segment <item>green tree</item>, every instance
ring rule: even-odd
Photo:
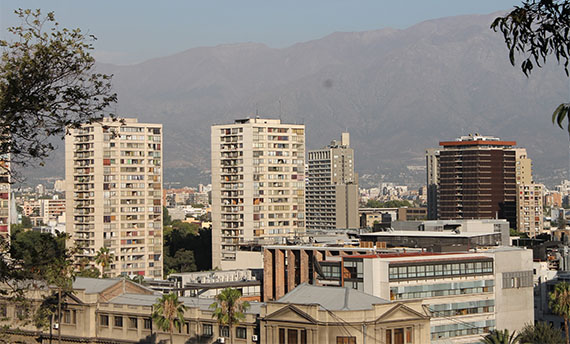
[[[81,269],[76,273],[77,278],[78,277],[97,278],[98,278],[102,275],[101,274],[100,270],[94,267],[86,267]]]
[[[169,214],[168,210],[164,205],[163,207],[163,227],[170,226],[171,224],[171,217]]]
[[[164,256],[164,268],[167,275],[173,272],[192,272],[197,271],[195,260],[194,253],[195,252],[184,249],[179,249],[174,255],[174,257],[167,255]]]
[[[368,200],[365,206],[369,208],[394,208],[407,207],[411,207],[413,206],[409,201],[405,200],[392,200],[384,202],[383,202],[376,200]]]
[[[26,216],[22,216],[22,222],[21,224],[23,229],[29,229],[33,227],[30,217]]]
[[[528,324],[523,328],[519,335],[520,342],[526,344],[563,344],[564,340],[562,332],[559,328],[554,328],[550,325],[545,322],[539,322],[533,325]]]
[[[95,258],[95,262],[101,266],[101,271],[103,279],[107,277],[105,271],[114,261],[114,256],[107,247],[101,247],[97,253]]]
[[[174,328],[180,328],[184,322],[184,312],[186,308],[182,302],[178,300],[178,296],[174,293],[169,293],[171,294],[164,295],[154,304],[153,309],[152,318],[160,329],[164,331],[168,331],[170,335],[170,343],[173,344],[173,334]]]
[[[21,268],[28,273],[28,277],[42,280],[51,265],[55,264],[58,259],[65,257],[66,253],[65,243],[66,237],[65,233],[54,236],[48,233],[43,233],[32,231],[18,231],[12,234],[10,249],[10,256],[20,262]]]
[[[233,344],[233,326],[238,324],[245,319],[245,312],[249,309],[250,305],[247,301],[240,301],[241,293],[236,289],[230,288],[226,288],[219,293],[216,297],[216,301],[208,307],[213,310],[212,317],[217,319],[217,320],[221,326],[228,326],[230,334],[230,344]]]
[[[520,343],[519,336],[520,335],[516,335],[516,330],[511,335],[507,329],[503,330],[504,331],[498,330],[493,330],[482,339],[482,343],[487,344],[516,344]]]
[[[570,344],[569,322],[570,314],[570,284],[566,282],[560,282],[555,285],[553,292],[549,293],[549,307],[553,313],[560,316],[564,319],[564,323],[566,338],[566,344]]]
[[[45,274],[45,280],[48,284],[56,287],[57,293],[57,314],[58,323],[61,323],[62,315],[62,311],[64,307],[63,298],[67,295],[73,293],[73,281],[75,280],[75,276],[73,260],[73,255],[78,248],[76,247],[71,250],[66,250],[64,254],[56,258],[50,265]],[[58,344],[61,344],[61,326],[58,326]]]
[[[7,29],[13,36],[13,40],[0,40],[0,45],[3,49],[0,65],[0,137],[10,138],[0,141],[0,155],[10,154],[11,162],[25,165],[38,159],[45,159],[55,147],[48,139],[52,137],[63,137],[69,128],[76,128],[85,123],[91,123],[102,120],[109,106],[117,100],[110,83],[111,77],[103,74],[93,73],[95,61],[89,52],[93,49],[91,42],[96,38],[92,35],[86,36],[78,29],[60,28],[52,11],[43,16],[39,10],[19,9],[14,12],[21,20],[21,25]]]
[[[504,16],[496,18],[491,25],[492,30],[502,32],[509,54],[509,60],[514,67],[517,63],[517,55],[523,55],[520,65],[524,74],[528,77],[535,66],[541,67],[546,63],[548,56],[553,56],[558,62],[563,64],[565,73],[569,76],[570,48],[570,41],[568,37],[570,30],[570,2],[566,0],[562,1],[552,0],[524,0],[521,6],[515,6],[514,10]],[[568,117],[567,128],[570,134],[570,103],[563,103],[556,108],[552,116],[552,122],[563,128],[563,121]]]

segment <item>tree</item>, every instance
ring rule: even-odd
[[[66,234],[58,234],[58,236],[54,236],[48,233],[43,233],[32,231],[22,232],[24,231],[17,231],[12,234],[9,252],[11,257],[19,262],[21,269],[26,272],[28,278],[43,280],[51,266],[56,263],[58,259],[66,256],[65,242],[66,238]]]
[[[152,318],[160,329],[164,331],[169,331],[170,337],[170,344],[173,344],[173,331],[175,327],[179,329],[184,322],[184,312],[186,308],[182,302],[178,300],[178,296],[174,293],[169,293],[171,294],[164,295],[154,304],[153,309]]]
[[[95,260],[97,264],[101,265],[101,269],[102,277],[106,278],[105,270],[108,267],[114,262],[114,254],[110,253],[110,252],[109,248],[105,247],[101,247],[97,253],[96,256]]]
[[[502,331],[500,330],[493,330],[482,339],[482,343],[487,344],[516,344],[520,343],[519,336],[520,335],[516,335],[516,331],[509,335],[509,331],[506,329]]]
[[[226,288],[219,293],[216,297],[216,301],[208,307],[213,310],[212,317],[217,319],[220,325],[229,327],[230,337],[230,344],[233,344],[233,326],[238,324],[245,319],[245,312],[249,309],[250,305],[247,301],[240,301],[241,293],[236,289],[230,288]]]
[[[570,314],[570,284],[566,282],[560,282],[555,285],[553,292],[549,293],[549,307],[553,313],[560,316],[564,319],[564,323],[566,338],[566,344],[570,344],[569,322]]]
[[[502,17],[496,18],[491,25],[492,30],[502,32],[509,54],[509,59],[512,65],[516,65],[516,54],[524,55],[520,65],[524,75],[529,76],[534,66],[541,67],[545,64],[549,56],[554,56],[559,63],[563,63],[565,74],[569,76],[570,48],[569,34],[570,30],[570,0],[524,0],[521,6],[515,6],[514,10]],[[567,129],[570,135],[570,103],[563,103],[556,108],[552,117],[552,122],[563,128],[563,121],[568,117]]]
[[[163,208],[163,227],[171,225],[171,217],[169,214],[168,210],[164,205]]]
[[[413,206],[409,201],[405,200],[391,200],[386,202],[382,202],[377,200],[368,200],[367,204],[366,202],[366,207],[371,208],[394,208],[407,207],[411,207]]]
[[[164,255],[164,269],[167,275],[173,272],[190,272],[197,271],[195,260],[194,252],[185,249],[181,249],[175,252],[174,258],[169,255]]]
[[[52,11],[43,16],[39,10],[19,9],[14,12],[21,20],[21,25],[7,29],[14,37],[13,41],[0,40],[0,45],[4,48],[0,65],[0,137],[6,138],[0,141],[0,157],[9,154],[11,162],[23,165],[46,158],[55,147],[47,140],[51,137],[63,137],[69,128],[78,128],[83,124],[101,121],[110,105],[117,101],[117,96],[112,92],[110,76],[93,72],[95,60],[88,52],[93,49],[92,43],[95,39],[94,35],[86,36],[78,29],[60,28]],[[113,114],[107,113],[110,117],[115,118]]]
[[[526,344],[564,344],[564,339],[561,330],[558,328],[554,328],[550,325],[545,322],[539,322],[533,325],[528,324],[523,328],[519,335],[520,342]]]

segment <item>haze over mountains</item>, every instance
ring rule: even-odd
[[[535,179],[545,181],[568,166],[568,133],[552,126],[550,119],[554,107],[570,98],[569,84],[562,68],[553,59],[544,69],[538,69],[528,78],[517,68],[510,66],[502,35],[489,29],[489,25],[499,13],[494,14],[453,17],[423,22],[404,30],[387,29],[354,33],[335,33],[321,39],[297,44],[287,48],[275,49],[262,44],[248,43],[191,49],[181,53],[130,66],[99,65],[99,71],[115,74],[113,81],[119,100],[116,111],[121,115],[164,124],[165,181],[186,183],[209,182],[210,154],[210,126],[214,123],[230,123],[235,119],[258,115],[306,124],[307,149],[318,148],[339,137],[342,131],[351,132],[351,145],[356,149],[356,167],[360,174],[388,174],[394,178],[409,165],[424,165],[424,148],[437,146],[438,142],[475,132],[511,140],[526,148],[534,161]],[[62,150],[43,168],[31,174],[64,176]]]

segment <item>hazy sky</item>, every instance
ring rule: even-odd
[[[260,42],[276,48],[288,46],[294,43],[316,39],[337,31],[360,31],[380,29],[385,27],[404,28],[424,20],[463,14],[486,14],[496,11],[506,10],[522,1],[518,0],[415,0],[402,1],[392,0],[307,0],[303,1],[291,0],[205,0],[201,1],[187,0],[164,1],[156,0],[93,0],[89,1],[71,0],[41,0],[37,1],[15,0],[0,0],[0,25],[2,38],[8,38],[5,28],[18,23],[12,11],[17,8],[40,8],[45,12],[54,11],[59,22],[65,27],[81,29],[97,36],[94,55],[98,61],[120,64],[130,64],[183,51],[192,47],[242,42]]]

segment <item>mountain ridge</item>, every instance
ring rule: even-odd
[[[208,182],[210,165],[209,146],[210,126],[214,123],[230,123],[237,118],[258,115],[306,124],[307,149],[319,148],[339,136],[341,131],[349,130],[356,153],[356,169],[362,174],[386,179],[406,179],[407,165],[422,165],[425,148],[437,146],[438,142],[474,132],[518,141],[520,146],[526,147],[534,161],[538,181],[548,181],[568,166],[567,147],[568,138],[564,131],[553,128],[549,118],[554,108],[568,97],[568,84],[562,69],[551,62],[526,78],[519,68],[510,65],[502,36],[488,28],[493,20],[504,11],[485,15],[466,15],[429,20],[401,29],[386,28],[360,32],[336,32],[319,39],[298,43],[282,48],[272,48],[260,43],[251,42],[192,48],[175,54],[129,66],[97,65],[98,71],[114,74],[113,83],[119,98],[117,112],[128,117],[137,117],[141,120],[164,123],[165,180],[186,183]],[[424,179],[416,174],[414,181],[418,183]]]

